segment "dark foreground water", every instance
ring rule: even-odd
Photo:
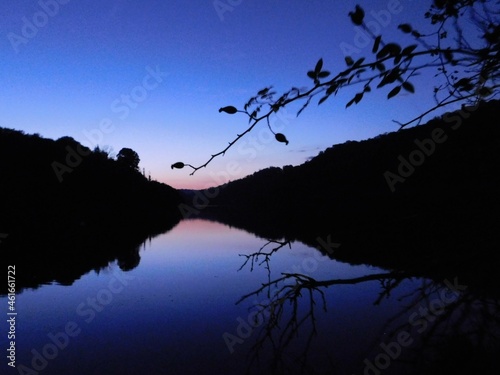
[[[472,296],[469,289],[458,280],[424,280],[364,265],[353,266],[330,259],[317,250],[296,242],[290,244],[268,243],[257,258],[246,258],[266,245],[267,240],[221,224],[200,220],[182,221],[169,232],[142,245],[139,266],[124,273],[115,262],[100,272],[89,272],[70,286],[45,285],[35,290],[26,290],[18,294],[15,339],[17,369],[9,367],[6,318],[2,319],[2,347],[1,374],[243,374],[376,374],[451,371],[468,365],[474,370],[491,369],[491,360],[498,348],[498,302]],[[5,318],[8,306],[6,297],[1,297],[0,304]],[[281,277],[286,273],[288,278],[268,287],[262,285]],[[264,254],[279,249],[267,258]],[[261,293],[251,295],[261,287]],[[249,296],[236,304],[245,294]]]

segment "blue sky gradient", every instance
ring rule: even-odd
[[[188,1],[132,0],[87,1],[67,0],[17,1],[0,4],[0,52],[3,60],[0,69],[0,125],[56,139],[63,136],[70,136],[89,146],[112,147],[116,153],[124,146],[136,150],[141,158],[140,166],[155,179],[179,188],[203,188],[239,178],[268,166],[298,165],[335,143],[364,139],[398,129],[391,120],[407,120],[431,105],[432,80],[428,78],[414,81],[418,93],[401,95],[387,102],[385,90],[366,96],[361,103],[346,110],[345,105],[357,90],[347,91],[319,107],[314,102],[299,118],[295,117],[296,106],[282,113],[273,125],[291,141],[288,146],[275,141],[263,122],[248,139],[244,139],[226,154],[191,177],[188,170],[171,170],[170,165],[178,161],[199,165],[226,146],[249,122],[243,115],[228,115],[217,112],[220,107],[230,105],[240,107],[259,90],[271,84],[280,93],[294,86],[311,86],[306,74],[322,56],[326,69],[334,72],[345,68],[344,53],[351,46],[353,59],[371,55],[371,43],[367,46],[360,45],[360,36],[347,15],[359,2],[367,13],[366,20],[388,40],[392,38],[411,44],[396,27],[401,23],[409,22],[423,30],[429,27],[423,17],[430,1],[392,0],[360,1],[294,0],[251,1],[247,0],[192,0]]]

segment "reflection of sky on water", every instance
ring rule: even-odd
[[[222,336],[225,331],[235,335],[238,324],[237,317],[247,318],[251,304],[264,301],[265,297],[251,298],[238,305],[234,304],[241,296],[256,289],[267,280],[267,273],[263,266],[257,267],[251,273],[249,265],[238,271],[245,259],[238,254],[249,254],[257,250],[267,242],[243,231],[209,221],[194,220],[182,222],[171,231],[148,242],[140,252],[141,261],[138,267],[124,274],[115,263],[99,273],[92,272],[84,276],[69,287],[51,285],[23,292],[18,297],[18,362],[29,366],[32,356],[31,349],[41,350],[49,341],[47,334],[61,332],[68,321],[75,321],[82,332],[54,359],[50,361],[43,373],[50,374],[64,373],[70,369],[73,374],[107,373],[113,369],[122,373],[178,373],[241,373],[244,369],[244,359],[256,333],[243,343],[235,345],[235,353],[230,355]],[[317,350],[314,355],[315,360],[324,361],[328,358],[350,362],[362,361],[370,344],[378,337],[380,328],[387,318],[398,311],[398,303],[392,299],[374,307],[373,303],[380,292],[379,282],[368,282],[357,285],[339,285],[326,289],[328,312],[324,314],[319,306],[317,312],[318,325]],[[318,280],[355,277],[381,271],[367,266],[353,266],[333,261],[300,243],[294,243],[291,248],[284,247],[271,257],[271,278],[278,278],[281,272],[305,273]],[[408,281],[398,290],[401,295],[418,284]],[[100,299],[104,306],[92,307],[92,298]]]

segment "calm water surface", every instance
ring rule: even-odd
[[[17,364],[32,369],[37,365],[39,374],[196,374],[298,373],[302,370],[307,374],[363,373],[365,359],[380,352],[380,338],[387,334],[384,324],[407,305],[408,299],[397,299],[426,283],[420,279],[404,279],[391,295],[374,305],[381,291],[381,283],[377,280],[348,285],[336,285],[320,289],[324,292],[327,310],[323,311],[320,291],[313,292],[314,322],[309,316],[297,330],[298,336],[273,347],[269,338],[278,336],[290,320],[293,306],[287,299],[274,306],[283,308],[283,315],[276,321],[280,326],[266,336],[271,309],[265,310],[265,321],[255,313],[257,306],[268,302],[266,291],[236,304],[241,297],[257,289],[269,279],[279,278],[282,272],[305,274],[317,280],[346,279],[387,272],[373,267],[348,265],[327,258],[314,249],[297,242],[282,248],[271,257],[269,275],[265,264],[240,268],[246,259],[242,254],[250,254],[259,250],[267,241],[241,230],[205,220],[190,220],[179,223],[174,229],[143,244],[140,253],[140,265],[125,273],[115,264],[110,264],[104,271],[88,273],[69,286],[47,285],[20,293],[17,299]],[[311,303],[308,292],[304,290],[297,306],[298,321],[310,311]],[[411,312],[402,313],[401,322],[407,321]],[[60,339],[57,351],[53,345],[54,337]],[[66,329],[73,337],[61,335]],[[6,298],[1,298],[1,305],[6,307]],[[251,361],[255,354],[259,354],[259,360]]]

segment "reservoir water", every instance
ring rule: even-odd
[[[352,265],[336,261],[318,250],[297,242],[269,241],[242,230],[215,222],[198,219],[182,221],[170,231],[143,243],[139,250],[140,260],[135,268],[124,272],[116,261],[97,271],[91,271],[69,285],[50,284],[23,291],[17,294],[16,341],[16,370],[2,364],[1,374],[199,374],[362,374],[411,373],[423,359],[425,345],[438,334],[443,337],[456,334],[450,323],[458,320],[465,308],[462,299],[465,293],[458,280],[438,282],[419,278],[399,277],[397,272],[364,265]],[[0,305],[7,307],[7,297],[1,297]],[[8,347],[3,334],[2,349]],[[462,325],[456,331],[465,331]]]

